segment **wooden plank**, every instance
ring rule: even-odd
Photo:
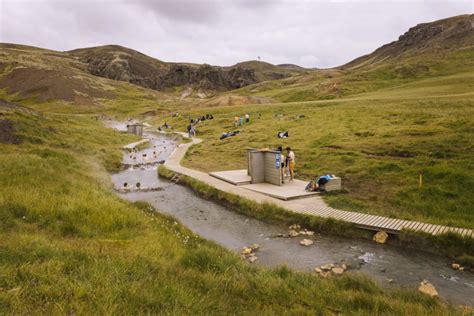
[[[385,220],[381,220],[383,221],[379,223],[379,227],[383,228],[387,228],[387,225],[392,222],[392,219],[390,218],[385,218]]]
[[[391,222],[391,226],[390,229],[394,230],[398,230],[398,228],[400,225],[402,220],[400,219],[395,219],[395,222],[394,220],[392,224]]]
[[[443,234],[447,232],[449,228],[450,227],[444,226],[443,226],[438,233],[439,234]]]
[[[443,226],[437,225],[436,224],[435,228],[432,233],[433,235],[437,235],[440,230],[442,227]]]
[[[360,213],[353,212],[349,212],[351,213],[350,215],[347,219],[347,220],[352,222],[361,215],[360,214]]]
[[[364,223],[365,225],[374,227],[376,223],[380,220],[380,217],[378,216],[372,216],[372,217],[368,219],[366,223]]]
[[[467,229],[462,229],[461,232],[462,237],[463,236],[467,236],[467,234],[469,230]]]
[[[414,221],[412,225],[411,223],[411,229],[416,231],[416,229],[422,224],[419,222],[415,221],[415,223]]]
[[[431,224],[427,224],[423,229],[424,232],[429,233],[430,230],[433,229],[433,225]]]
[[[372,215],[367,214],[363,219],[364,220],[360,222],[360,224],[367,225],[368,223],[369,222],[373,220],[374,216]]]
[[[364,222],[365,222],[366,219],[369,218],[370,215],[368,214],[359,214],[362,216],[357,217],[354,221],[354,223],[360,224]]]
[[[402,230],[405,226],[405,224],[408,222],[405,220],[400,220],[396,222],[395,225],[394,229],[398,230],[398,231]]]
[[[339,218],[343,220],[347,221],[347,220],[352,214],[348,212],[339,212]]]

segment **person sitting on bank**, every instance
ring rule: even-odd
[[[246,123],[249,123],[250,121],[250,116],[247,112],[245,115],[245,119]]]
[[[292,148],[288,147],[286,148],[287,152],[288,162],[288,166],[290,173],[290,180],[293,180],[294,178],[295,162],[296,164],[295,157],[295,153],[290,149]]]
[[[335,178],[335,175],[333,175],[327,174],[320,177],[319,177],[317,181],[311,180],[307,185],[305,189],[307,191],[320,191],[324,190],[324,185],[330,181],[328,180]]]
[[[277,150],[280,152],[280,169],[281,179],[282,183],[285,183],[285,168],[286,164],[285,163],[287,158],[283,155],[283,150],[282,146],[279,146]]]

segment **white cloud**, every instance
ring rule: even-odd
[[[337,1],[281,0],[277,1],[263,0],[149,0],[121,1],[108,0],[88,1],[58,0],[0,0],[0,41],[18,43],[59,50],[67,50],[94,45],[117,44],[132,48],[165,61],[183,61],[224,65],[228,65],[262,56],[263,60],[273,63],[293,63],[308,67],[328,67],[340,65],[396,39],[410,27],[420,23],[472,12],[472,1],[424,1],[420,0],[402,1]]]

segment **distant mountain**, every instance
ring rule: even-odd
[[[331,69],[307,69],[291,64],[273,65],[265,62],[253,60],[226,67],[185,63],[171,63],[156,59],[131,49],[115,45],[85,48],[62,52],[15,44],[0,43],[0,90],[24,98],[35,98],[40,101],[62,100],[77,104],[99,104],[100,100],[114,98],[120,90],[149,88],[150,99],[159,98],[189,99],[215,97],[209,105],[232,105],[240,103],[258,103],[304,101],[322,99],[331,99],[388,88],[422,79],[472,72],[474,65],[474,15],[462,15],[433,22],[420,24],[410,29],[397,40],[381,47],[370,54],[358,58],[344,65]]]
[[[413,56],[417,54],[432,53],[438,51],[443,51],[472,46],[474,43],[474,15],[462,15],[427,23],[423,23],[409,29],[407,32],[400,36],[398,40],[385,45],[377,49],[370,54],[362,56],[338,68],[341,69],[351,69],[370,65],[374,65],[399,58]]]
[[[92,74],[111,79],[125,81],[148,88],[159,90],[176,87],[189,86],[202,90],[225,91],[243,87],[255,83],[288,77],[299,71],[279,67],[265,62],[255,61],[242,62],[230,67],[224,67],[186,63],[167,63],[128,48],[115,45],[107,45],[98,47],[86,48],[69,51],[68,53],[79,58],[88,65],[88,71]]]

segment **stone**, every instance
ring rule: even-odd
[[[457,270],[461,268],[460,264],[456,263],[454,263],[450,266],[454,269]]]
[[[432,297],[437,297],[438,295],[438,293],[436,289],[432,284],[425,280],[423,280],[418,288],[419,291]]]
[[[315,269],[316,274],[317,273],[321,273],[323,271],[318,267],[316,268]]]
[[[288,233],[288,236],[291,237],[295,237],[299,236],[299,233],[298,232],[294,230],[290,230]]]
[[[342,275],[344,273],[344,269],[343,269],[340,267],[333,267],[331,271],[336,275]]]
[[[251,263],[252,263],[258,260],[258,257],[256,255],[253,254],[251,255],[246,259]]]
[[[288,229],[293,230],[297,230],[301,229],[301,226],[297,224],[294,224],[288,227],[290,228]]]
[[[343,263],[341,266],[341,267],[344,271],[348,269],[347,268],[346,264]]]
[[[253,248],[248,247],[244,247],[242,250],[241,254],[246,255],[247,255],[251,254],[253,250],[251,249]]]
[[[322,271],[319,275],[321,276],[319,277],[326,278],[329,276],[330,276],[331,272],[327,271]]]
[[[320,267],[322,270],[329,271],[334,267],[334,264],[326,264]]]
[[[313,241],[309,239],[304,239],[300,241],[300,245],[305,246],[309,246],[313,244]]]
[[[393,283],[393,279],[388,278],[387,281],[389,283]]]
[[[258,250],[260,248],[259,244],[255,244],[257,243],[253,244],[250,248],[252,249],[252,251]]]
[[[465,268],[463,267],[461,267],[457,270],[462,271],[464,271]]]
[[[377,242],[378,243],[385,244],[388,238],[388,234],[384,231],[379,231],[373,236],[373,240]]]

